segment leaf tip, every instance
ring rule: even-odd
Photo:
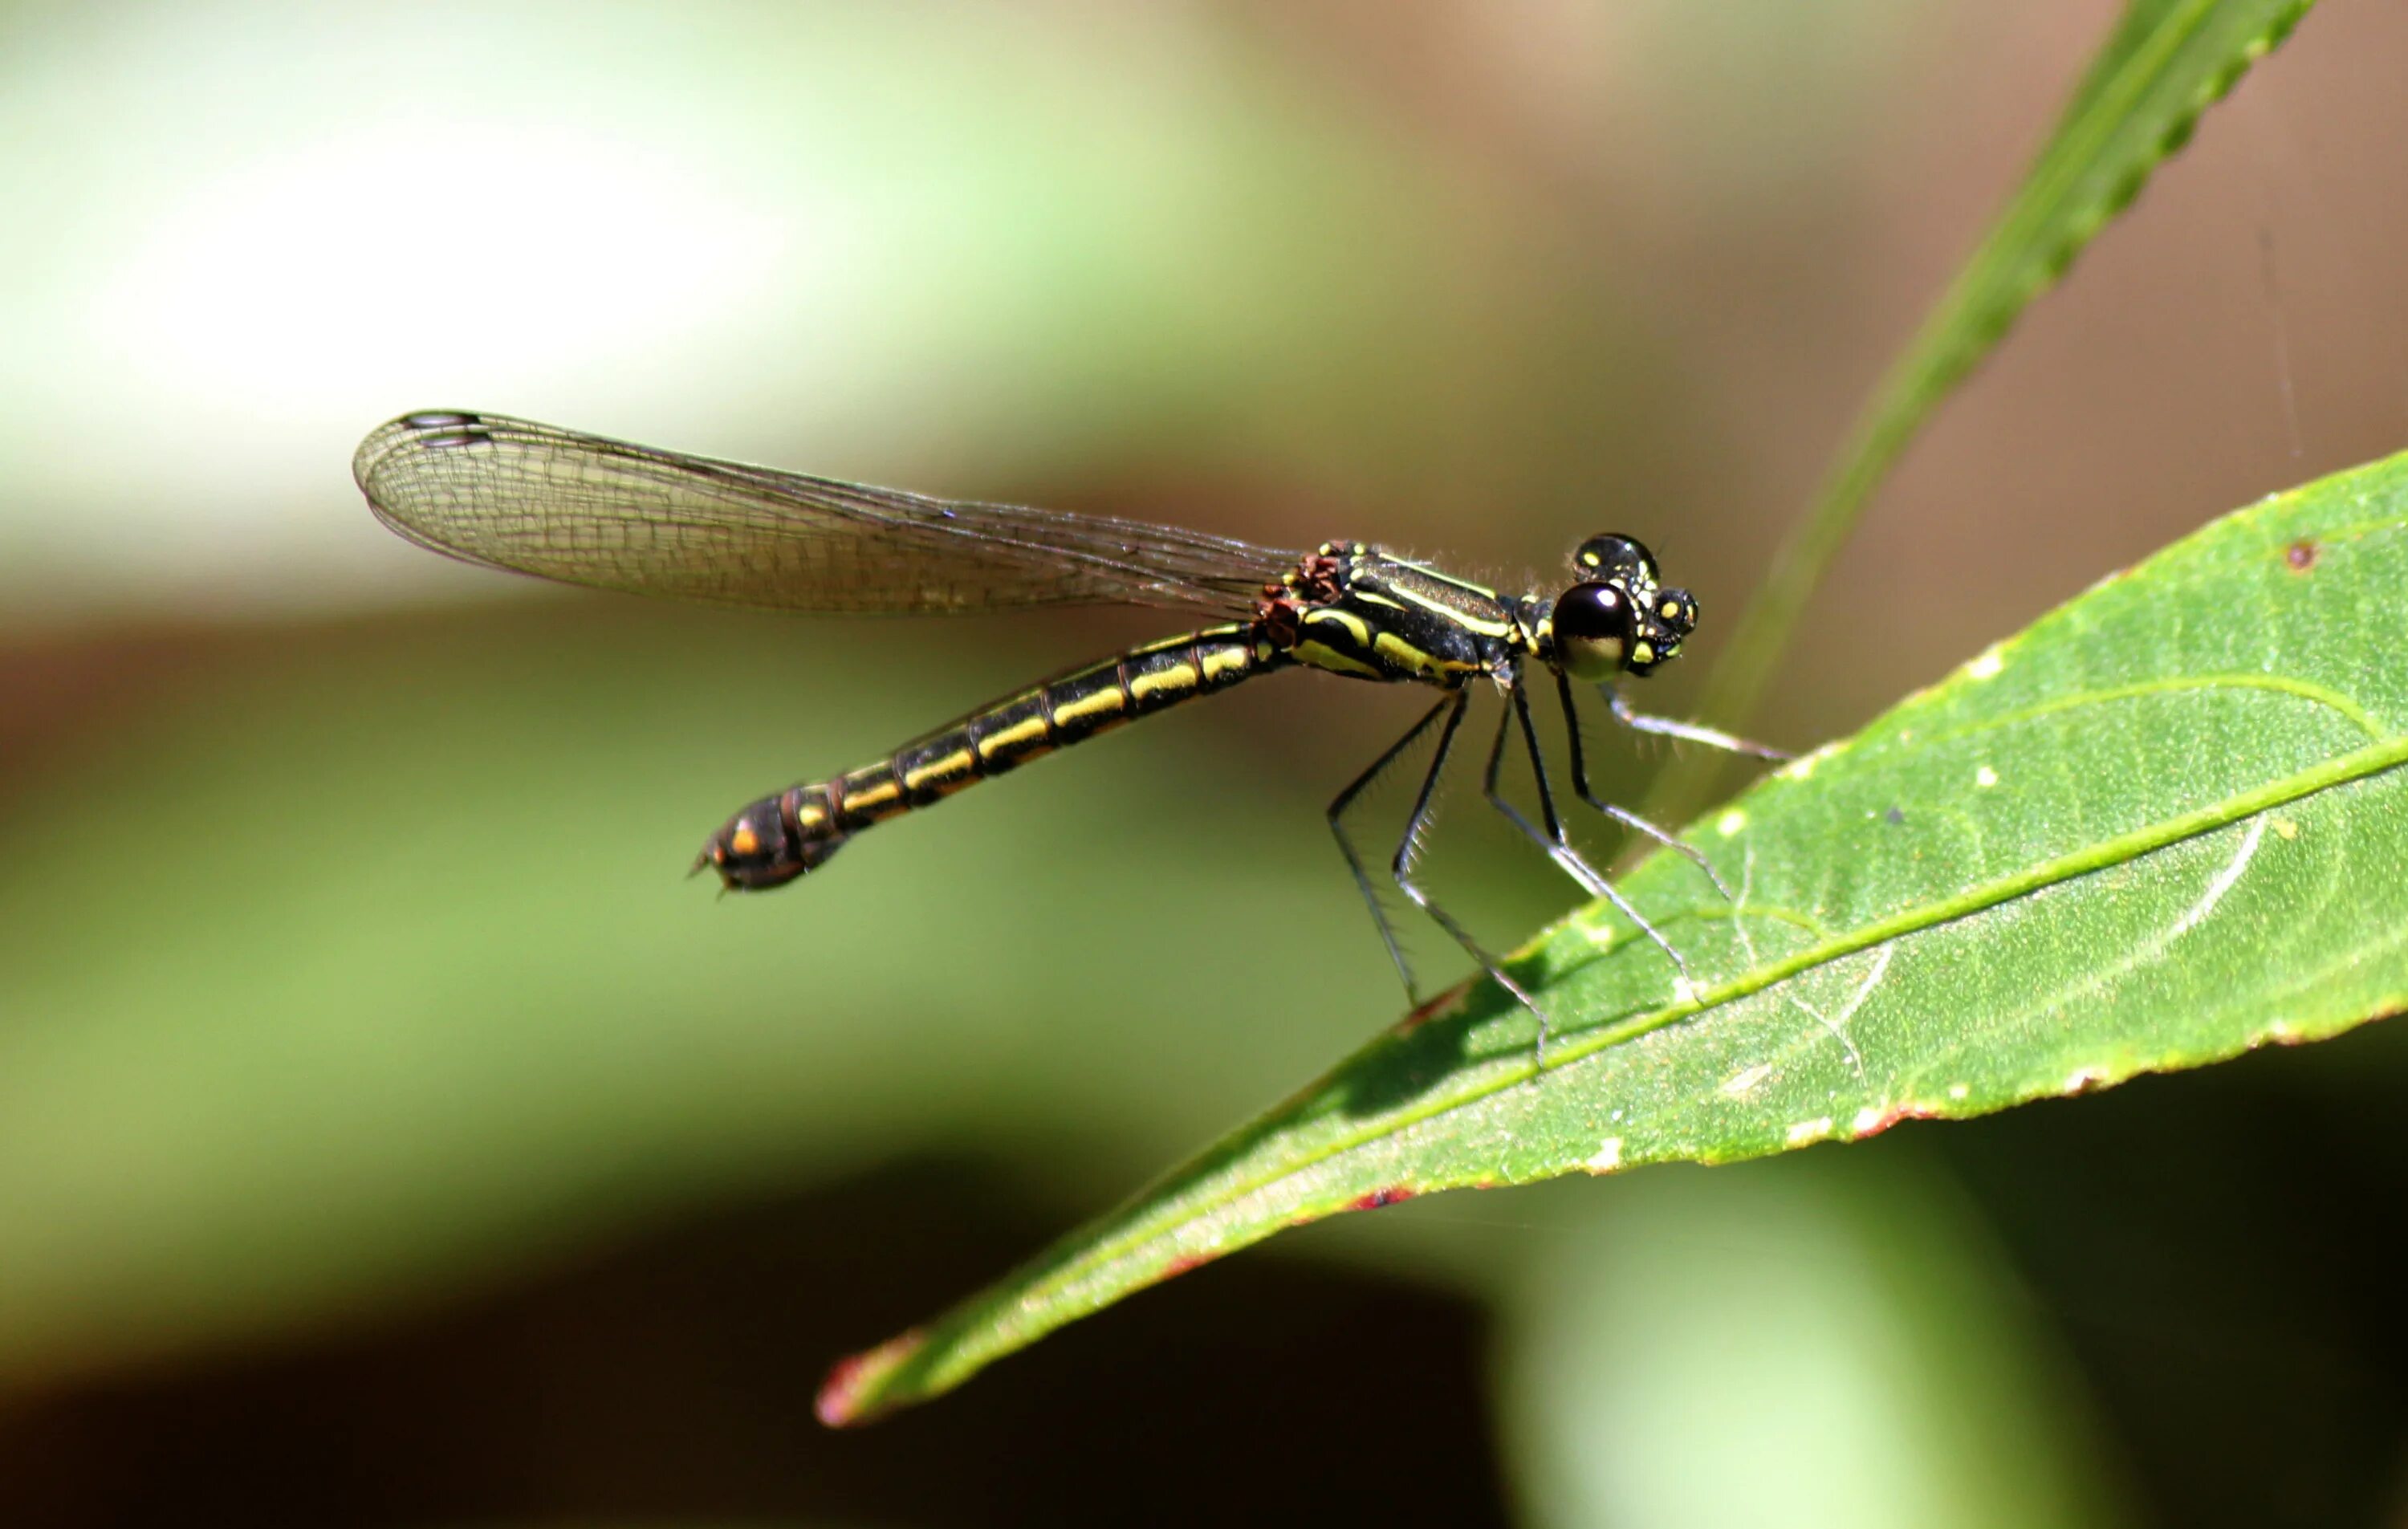
[[[887,1403],[871,1395],[894,1371],[924,1345],[925,1334],[916,1327],[866,1351],[844,1358],[832,1366],[815,1399],[815,1413],[822,1424],[833,1428],[853,1426],[873,1420],[889,1408]]]

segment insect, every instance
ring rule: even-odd
[[[1130,650],[1015,693],[846,773],[794,786],[745,807],[710,838],[695,864],[738,892],[775,888],[818,869],[860,831],[1125,723],[1273,671],[1305,667],[1354,679],[1430,685],[1440,698],[1332,801],[1326,816],[1411,997],[1419,991],[1349,820],[1368,785],[1435,731],[1435,744],[1387,870],[1396,886],[1540,1021],[1542,1046],[1548,1020],[1534,999],[1415,879],[1413,864],[1477,680],[1490,681],[1506,698],[1484,768],[1485,799],[1593,895],[1607,899],[1688,977],[1680,952],[1570,845],[1538,741],[1526,680],[1549,672],[1570,727],[1572,788],[1584,803],[1711,868],[1700,852],[1592,791],[1574,706],[1574,684],[1598,685],[1624,725],[1767,758],[1784,756],[1719,731],[1632,711],[1612,681],[1649,673],[1676,655],[1698,616],[1692,594],[1662,584],[1654,555],[1630,536],[1600,534],[1573,551],[1570,584],[1555,595],[1507,595],[1362,542],[1334,541],[1299,554],[1170,526],[993,504],[953,501],[657,450],[500,415],[441,411],[406,414],[370,434],[356,451],[353,475],[378,517],[406,538],[457,559],[576,584],[754,608],[816,612],[940,613],[1119,602],[1210,613],[1221,622]],[[1540,822],[1533,822],[1499,791],[1499,772],[1515,731],[1535,772]]]

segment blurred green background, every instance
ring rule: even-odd
[[[380,530],[347,478],[357,437],[403,408],[463,406],[924,491],[1172,520],[1281,545],[1366,536],[1519,585],[1597,529],[1640,534],[1701,598],[1705,626],[1644,700],[1677,714],[1868,385],[2008,191],[2117,7],[2107,0],[1477,4],[72,6],[0,2],[0,1521],[10,1524],[1283,1522],[1944,1524],[2396,1522],[2408,1512],[2408,1342],[2386,1274],[2403,1200],[2393,1032],[1754,1166],[1442,1197],[1310,1229],[1102,1314],[917,1414],[833,1436],[809,1411],[823,1366],[928,1315],[1330,1063],[1402,1006],[1319,811],[1421,701],[1301,675],[1246,688],[881,830],[823,879],[725,901],[680,877],[701,836],[751,796],[848,765],[1031,678],[1168,628],[1140,612],[914,622],[774,621],[574,594],[444,564]],[[2400,447],[2408,436],[2408,293],[2391,267],[2408,220],[2408,12],[2329,6],[2245,85],[1917,447],[1815,608],[1758,734],[1795,748],[1838,734],[2111,569],[2251,497]],[[1460,791],[1433,863],[1451,902],[1502,945],[1574,894]],[[1617,793],[1680,756],[1613,743]]]

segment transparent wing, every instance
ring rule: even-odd
[[[427,412],[402,416],[370,434],[354,455],[353,475],[378,517],[407,539],[466,561],[575,584],[738,607],[805,612],[947,613],[1043,605],[1124,603],[1248,614],[1260,587],[1296,566],[1297,554],[1173,527],[994,504],[950,501],[638,446],[491,413]]]

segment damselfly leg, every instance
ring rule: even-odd
[[[1326,812],[1327,819],[1385,945],[1405,983],[1410,1002],[1420,1003],[1419,989],[1347,823],[1348,816],[1365,790],[1435,725],[1440,731],[1404,829],[1389,863],[1390,877],[1398,889],[1473,959],[1483,972],[1540,1020],[1542,1046],[1548,1019],[1534,998],[1465,927],[1422,888],[1412,875],[1424,836],[1435,814],[1437,792],[1469,700],[1469,691],[1455,690],[1431,708],[1334,799]]]
[[[1714,729],[1636,711],[1612,684],[1599,686],[1616,721],[1633,730],[1703,744],[1735,753],[1783,763],[1793,757],[1790,753]]]
[[[1484,784],[1484,793],[1491,805],[1594,896],[1601,897],[1624,916],[1671,962],[1684,993],[1692,980],[1684,959],[1678,950],[1604,875],[1595,869],[1570,846],[1555,800],[1526,693],[1518,679],[1507,691],[1506,715],[1500,715],[1498,730],[1491,750]],[[1498,784],[1508,722],[1517,724],[1531,768],[1544,828],[1543,833],[1504,797]],[[1549,1032],[1542,1013],[1540,1044],[1542,1050]]]
[[[1539,1021],[1538,1051],[1542,1060],[1553,1032],[1548,1014],[1478,941],[1412,877],[1423,835],[1434,813],[1435,794],[1470,694],[1461,689],[1431,708],[1331,802],[1327,818],[1368,907],[1413,1002],[1419,1003],[1419,990],[1367,865],[1347,826],[1349,815],[1366,789],[1437,725],[1440,735],[1390,868],[1398,888]],[[1694,981],[1679,949],[1572,845],[1561,812],[1524,684],[1526,673],[1510,677],[1483,775],[1483,793],[1489,805],[1592,896],[1606,901],[1670,961],[1684,994]],[[1555,676],[1566,722],[1574,789],[1581,801],[1620,824],[1672,850],[1694,863],[1727,901],[1731,892],[1700,849],[1604,798],[1593,787],[1570,679],[1558,669]],[[1632,711],[1610,687],[1601,686],[1615,720],[1639,731],[1701,743],[1756,757],[1785,758],[1784,753],[1715,730]],[[1534,822],[1504,794],[1501,777],[1510,732],[1517,734],[1531,768],[1540,821]]]
[[[1347,816],[1363,793],[1456,704],[1456,697],[1450,696],[1438,702],[1395,742],[1338,793],[1326,809],[1326,817],[1390,956],[1408,993],[1409,1002],[1418,1006],[1420,999],[1418,984],[1360,851],[1347,827]]]
[[[1588,778],[1582,727],[1570,679],[1559,671],[1555,676],[1558,695],[1566,723],[1575,792],[1581,800],[1608,818],[1680,853],[1698,867],[1727,901],[1732,894],[1703,851],[1637,813],[1608,801],[1594,790]]]

